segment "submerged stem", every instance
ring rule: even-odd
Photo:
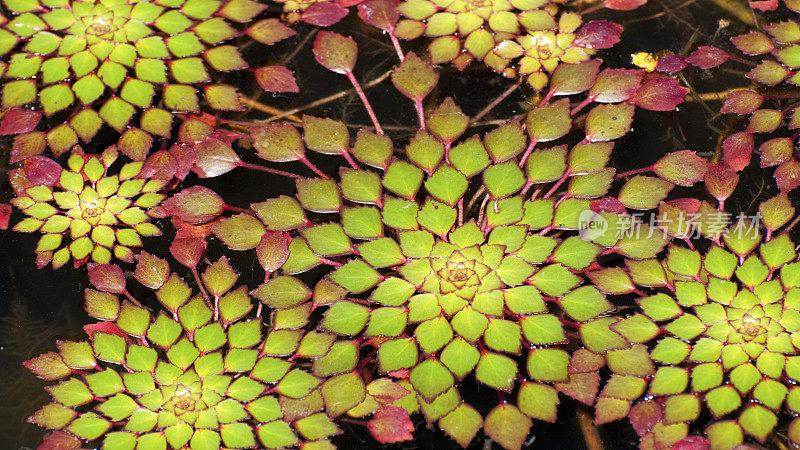
[[[239,167],[241,167],[265,172],[292,178],[302,178],[302,176],[294,173],[274,169],[259,165],[245,162],[239,162]]]

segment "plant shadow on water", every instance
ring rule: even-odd
[[[81,269],[37,270],[30,256],[37,243],[33,236],[0,230],[0,368],[0,417],[0,448],[35,448],[46,433],[24,420],[48,400],[44,382],[31,376],[21,363],[53,348],[56,339],[84,339],[82,326],[92,321],[83,308],[83,290],[91,287]],[[746,27],[733,13],[708,3],[654,0],[633,12],[596,11],[585,19],[604,18],[624,25],[621,43],[599,55],[608,67],[630,68],[631,53],[667,50],[681,55],[698,43],[722,46]],[[715,113],[723,97],[703,97],[708,104],[697,101],[697,97],[680,105],[680,113],[643,111],[635,116],[631,132],[616,142],[612,160],[619,173],[651,165],[668,153],[689,148],[706,157],[719,150],[719,134],[739,127],[736,123]],[[312,55],[313,27],[299,24],[296,35],[267,52],[255,46],[241,48],[253,68],[272,63],[291,66],[303,91],[297,95],[264,93],[246,77],[237,73],[225,75],[224,81],[236,85],[244,95],[284,112],[351,88],[345,77],[320,68]],[[475,115],[513,83],[475,62],[462,73],[445,66],[439,84],[426,101],[433,105],[451,96],[468,117]],[[201,179],[191,174],[182,186],[201,185],[216,191],[228,204],[242,207],[281,195],[294,195],[296,185],[288,178],[252,171],[234,171],[215,178]],[[563,395],[555,423],[536,422],[523,448],[536,449],[584,449],[592,427],[580,424],[589,409]],[[359,61],[354,73],[364,86],[390,69],[396,56],[389,40],[352,16],[330,30],[355,37],[359,45]],[[390,448],[397,449],[459,448],[456,443],[419,416],[414,416],[414,440],[396,444],[378,444],[363,426],[344,422],[339,425],[345,433],[332,439],[342,449]],[[387,79],[365,90],[385,130],[397,142],[407,142],[417,130],[415,112]],[[740,189],[727,201],[734,211],[754,214],[760,202],[779,193],[772,178],[757,170],[746,169],[741,174]],[[340,98],[297,113],[346,121],[351,130],[370,126],[370,119],[354,91]],[[506,120],[530,109],[534,98],[529,89],[517,89],[466,133],[487,132]],[[240,283],[257,287],[264,275],[253,254],[226,252],[226,246],[212,240],[206,254],[212,262],[226,253],[240,273]],[[685,82],[698,92],[721,92],[742,86],[741,74],[696,72]],[[625,419],[597,427],[604,447],[618,449],[637,448],[638,436]],[[497,404],[497,392],[476,382],[472,374],[461,383],[461,396],[484,416]],[[166,234],[148,241],[149,248],[163,256],[173,239],[167,219],[156,221]],[[336,173],[343,161],[309,154],[309,159],[324,173]],[[226,118],[239,121],[263,119],[270,115],[255,109],[242,114],[226,113]],[[623,309],[635,305],[632,295],[611,296],[611,301]],[[679,196],[712,199],[699,188],[680,188]],[[311,176],[301,162],[270,166]],[[312,270],[299,277],[311,287],[323,276],[321,270]],[[473,440],[470,449],[501,448],[484,437]],[[251,148],[243,145],[239,152],[245,162],[258,162]],[[423,43],[404,43],[405,51],[425,52]],[[5,184],[0,202],[7,202],[14,194]],[[185,268],[178,274],[190,280],[192,273]],[[12,224],[20,219],[22,214],[14,213]]]

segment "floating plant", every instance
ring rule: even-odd
[[[99,157],[73,153],[67,161],[68,168],[63,170],[51,160],[45,163],[47,170],[39,171],[32,166],[30,178],[22,179],[19,175],[15,181],[19,195],[10,202],[28,217],[16,224],[13,230],[28,233],[38,232],[43,233],[36,247],[37,264],[41,267],[52,263],[53,268],[60,268],[72,258],[77,266],[89,258],[96,263],[107,263],[113,258],[134,262],[132,247],[142,247],[141,236],[160,236],[161,232],[150,220],[149,210],[162,202],[166,196],[158,192],[167,184],[162,180],[150,180],[139,177],[143,165],[140,161],[126,164],[115,174],[109,174],[108,169],[116,158],[116,151],[108,151]],[[31,179],[39,181],[50,180],[46,184],[33,183]]]

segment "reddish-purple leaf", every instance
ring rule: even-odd
[[[42,132],[28,132],[15,137],[11,150],[9,163],[13,164],[36,155],[43,153],[46,148],[46,135]]]
[[[107,321],[96,323],[84,325],[83,329],[88,336],[93,340],[94,338],[94,334],[99,332],[103,333],[116,335],[124,338],[126,342],[129,342],[130,340],[129,336],[124,332],[113,322]]]
[[[79,449],[83,446],[83,442],[75,436],[63,431],[56,431],[47,436],[37,448],[37,450],[75,450]]]
[[[774,175],[776,180],[776,183],[781,192],[788,192],[796,188],[800,183],[800,163],[794,160],[790,160],[779,166]]]
[[[624,214],[628,211],[623,204],[617,199],[613,197],[605,197],[592,201],[590,206],[591,210],[597,213],[609,212],[619,214]]]
[[[688,150],[669,153],[653,165],[653,171],[661,177],[678,185],[685,186],[690,186],[699,181],[701,181],[708,170],[708,160],[699,156],[695,152]]]
[[[62,166],[51,159],[43,156],[35,156],[25,160],[24,165],[25,174],[30,182],[41,185],[52,186],[56,184],[61,176]]]
[[[751,155],[754,145],[754,139],[751,133],[744,132],[740,132],[729,136],[724,140],[722,145],[723,149],[723,160],[733,171],[738,172],[748,165],[750,161]]]
[[[150,155],[145,162],[140,175],[143,178],[166,180],[172,179],[175,175],[177,171],[177,161],[171,154],[171,153],[165,150],[160,150]]]
[[[126,283],[124,274],[121,268],[116,265],[108,264],[98,264],[90,263],[87,267],[90,281],[96,288],[102,291],[114,294],[121,294],[125,292]]]
[[[9,224],[10,217],[12,209],[11,205],[3,203],[0,203],[0,230],[4,230],[8,228]]]
[[[730,55],[721,49],[711,46],[701,46],[686,58],[686,62],[702,69],[707,69],[715,67],[723,63],[729,59]]]
[[[24,109],[12,109],[7,112],[0,122],[0,135],[7,135],[23,133],[33,131],[41,118],[42,114],[41,112]]]
[[[733,113],[741,115],[746,114],[750,114],[760,107],[763,102],[763,97],[755,91],[745,89],[733,92],[727,97],[720,111],[722,113]]]
[[[673,445],[672,450],[710,450],[710,444],[706,438],[699,436],[689,436],[679,441]]]
[[[778,7],[778,0],[749,0],[749,6],[753,9],[763,11],[775,11]]]
[[[594,20],[583,25],[577,32],[573,45],[584,48],[591,49],[603,49],[610,48],[619,42],[623,27],[620,25],[602,20]]]
[[[777,165],[789,160],[792,156],[794,151],[792,142],[790,138],[776,138],[763,143],[759,148],[760,158],[760,167],[763,168]]]
[[[641,86],[641,81],[643,76],[643,72],[638,70],[618,69],[604,69],[597,77],[589,92],[589,96],[593,101],[601,103],[615,103],[625,101],[631,98]]]
[[[185,179],[185,178],[193,167],[197,157],[196,152],[188,145],[180,143],[171,147],[169,150],[170,155],[175,159],[177,166],[175,177],[181,180]]]
[[[632,10],[637,8],[647,3],[647,0],[604,0],[603,6],[609,9],[616,10]]]
[[[239,165],[241,161],[238,156],[229,144],[216,138],[209,138],[193,146],[197,156],[194,170],[200,177],[205,178],[215,177],[231,171]]]
[[[656,66],[655,71],[672,74],[680,71],[689,65],[685,62],[685,58],[679,55],[671,55],[665,55],[659,58],[658,62]]]
[[[357,60],[357,45],[353,39],[336,33],[326,31],[322,31],[318,33],[313,45],[313,51],[316,61],[326,68],[336,73],[343,74],[352,72]]]
[[[656,111],[670,111],[675,110],[676,106],[681,103],[688,90],[680,85],[678,81],[668,76],[657,76],[644,83],[634,96],[632,100],[636,105],[645,109]]]
[[[739,175],[724,164],[714,164],[709,166],[707,173],[705,174],[704,181],[709,193],[717,199],[721,203],[730,196],[737,186],[739,179]]]
[[[774,45],[771,39],[763,33],[755,31],[751,31],[750,33],[741,35],[735,36],[730,39],[734,46],[747,55],[757,55],[770,52],[775,49]]]
[[[168,211],[182,220],[191,224],[198,224],[206,222],[217,217],[226,209],[226,205],[220,196],[210,189],[202,186],[193,186],[182,191],[174,195],[164,203]]]
[[[358,5],[358,15],[361,20],[375,27],[389,32],[393,31],[398,21],[400,16],[396,9],[400,2],[399,0],[367,0]]]
[[[324,1],[322,2],[312,3],[303,13],[300,19],[301,20],[312,25],[326,27],[337,23],[346,16],[349,12],[347,9],[334,3]]]
[[[652,429],[653,426],[660,421],[663,416],[663,407],[655,401],[651,400],[637,403],[631,409],[629,415],[629,419],[634,429],[639,436],[642,436]]]
[[[589,372],[585,373],[570,373],[568,382],[555,383],[554,387],[560,392],[580,402],[590,406],[593,405],[599,388],[600,376],[597,372]]]
[[[176,260],[182,264],[192,269],[196,267],[205,250],[205,241],[199,237],[193,236],[184,236],[182,237],[176,237],[173,241],[170,247],[170,252]]]
[[[257,22],[245,32],[255,40],[264,44],[270,45],[292,36],[297,33],[295,31],[285,25],[280,20],[272,18],[274,19],[265,19]]]
[[[282,266],[288,258],[289,254],[288,246],[291,239],[289,233],[278,231],[267,231],[262,237],[260,242],[256,248],[256,254],[260,263],[268,275]]]
[[[300,91],[292,71],[283,66],[276,66],[266,66],[255,70],[255,78],[260,87],[266,91],[271,92],[286,92],[297,93]]]
[[[382,443],[396,443],[413,439],[414,426],[409,417],[408,413],[405,409],[394,406],[387,406],[376,412],[371,420],[367,424],[370,434],[378,441]]]

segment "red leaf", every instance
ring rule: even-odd
[[[41,156],[36,156],[24,160],[24,167],[25,173],[29,181],[35,184],[49,186],[53,186],[60,179],[62,168],[58,163],[49,158]]]
[[[577,33],[573,45],[589,49],[603,49],[610,48],[614,45],[619,42],[623,27],[620,25],[602,20],[595,20],[587,23],[580,28]]]
[[[169,180],[173,178],[177,171],[177,161],[167,150],[160,150],[151,154],[144,163],[142,170],[139,176],[145,179],[152,179]]]
[[[175,177],[182,180],[187,176],[194,164],[197,158],[196,152],[188,145],[180,143],[172,146],[168,151],[173,158],[175,159],[177,166]]]
[[[733,113],[741,115],[746,114],[750,114],[760,107],[763,102],[763,97],[755,91],[749,90],[740,90],[731,93],[726,99],[720,111],[722,113]]]
[[[701,204],[700,200],[693,198],[680,198],[663,202],[673,207],[677,208],[690,214],[698,213]]]
[[[681,186],[690,186],[699,181],[702,180],[708,169],[708,160],[699,156],[695,152],[688,150],[669,153],[653,165],[654,172],[664,179]]]
[[[46,147],[46,140],[45,133],[41,132],[28,132],[15,137],[11,150],[9,163],[13,164],[23,160],[43,153]]]
[[[778,0],[760,0],[758,1],[749,1],[749,6],[753,9],[764,11],[773,11],[777,9],[778,5]]]
[[[328,2],[318,2],[310,5],[303,13],[300,20],[310,24],[323,27],[332,25],[337,23],[346,16],[349,12],[347,9],[337,4]]]
[[[606,197],[592,201],[590,207],[593,212],[598,213],[609,212],[619,214],[624,214],[628,211],[624,206],[618,199],[611,197]]]
[[[194,236],[188,236],[184,237],[176,237],[170,247],[170,252],[177,261],[190,268],[195,268],[203,254],[205,249],[205,240]]]
[[[127,341],[129,341],[128,335],[124,332],[113,322],[107,321],[100,322],[86,325],[83,328],[89,337],[93,339],[94,333],[99,332],[116,335],[123,337]]]
[[[209,178],[218,176],[226,173],[237,167],[242,162],[229,144],[218,139],[213,138],[209,138],[193,146],[197,157],[195,164],[194,170],[201,178]]]
[[[290,234],[283,232],[277,232],[267,231],[262,237],[260,242],[256,248],[256,253],[260,263],[268,275],[280,268],[287,259],[289,255],[288,245],[291,240]]]
[[[629,419],[634,429],[639,436],[641,436],[648,432],[654,425],[660,421],[663,415],[663,407],[654,401],[644,401],[636,404],[632,407],[629,415]]]
[[[780,165],[774,174],[778,188],[783,192],[788,192],[800,185],[800,163],[794,160],[790,160]]]
[[[407,411],[402,408],[394,406],[389,406],[383,408],[375,413],[372,420],[367,423],[370,434],[378,441],[382,443],[396,443],[413,439],[414,426],[409,417]]]
[[[387,373],[389,376],[397,378],[402,379],[408,378],[410,371],[407,369],[398,369],[400,370],[391,371]]]
[[[364,0],[334,0],[335,3],[341,6],[346,7],[354,6],[359,4]]]
[[[709,167],[708,171],[705,175],[705,184],[710,193],[721,203],[730,196],[737,186],[739,179],[739,175],[724,164],[714,164]]]
[[[12,109],[7,112],[0,122],[0,135],[5,135],[18,134],[33,131],[41,118],[42,113],[38,111],[34,111],[23,109]]]
[[[82,448],[82,441],[76,437],[64,431],[56,431],[47,436],[37,448],[37,450],[74,450]]]
[[[555,383],[554,387],[559,391],[589,406],[593,405],[599,388],[600,376],[597,372],[589,372],[587,373],[571,373],[569,376],[569,381],[565,383]]]
[[[678,81],[666,76],[658,76],[647,81],[637,92],[632,99],[636,105],[645,109],[656,111],[670,111],[675,110],[676,106],[682,102],[684,97],[689,92],[687,88],[681,87]]]
[[[271,92],[286,92],[297,93],[300,91],[292,71],[283,66],[266,66],[255,70],[255,74],[256,80],[260,87],[266,91]]]
[[[678,72],[684,69],[688,65],[683,57],[678,55],[666,55],[659,58],[657,65],[655,69],[656,71],[670,74]]]
[[[689,436],[679,441],[673,445],[672,450],[710,450],[710,445],[707,439],[703,437],[699,436]]]
[[[176,194],[164,203],[167,210],[180,219],[191,224],[198,224],[206,222],[217,217],[225,210],[226,206],[222,198],[213,191],[205,187],[199,186],[193,186],[182,191]]]
[[[750,161],[751,155],[754,145],[754,139],[751,133],[743,132],[739,132],[729,136],[722,142],[723,152],[723,160],[733,171],[738,172],[748,165]]]
[[[637,8],[647,3],[647,0],[605,0],[603,6],[609,9],[616,10],[632,10]]]
[[[694,51],[685,61],[702,69],[706,69],[718,66],[726,61],[730,58],[730,55],[721,49],[711,46],[701,46]]]
[[[357,59],[357,45],[353,39],[336,33],[325,31],[320,31],[313,44],[313,51],[316,61],[326,68],[336,73],[343,74],[352,72]]]
[[[390,32],[394,30],[400,16],[396,9],[400,2],[399,0],[367,0],[358,5],[358,15],[361,20],[377,28]]]
[[[121,294],[125,292],[126,284],[124,273],[121,268],[116,265],[108,264],[97,264],[91,263],[87,266],[90,281],[97,289],[114,294]]]
[[[11,213],[12,209],[11,205],[5,204],[0,203],[0,230],[4,230],[8,228]]]

